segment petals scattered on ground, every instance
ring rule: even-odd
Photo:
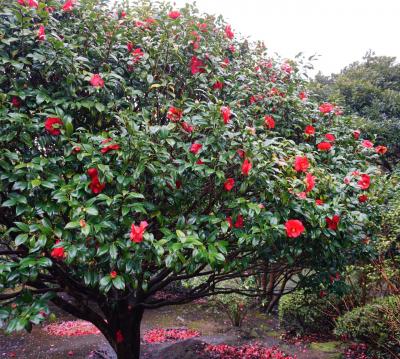
[[[211,358],[216,359],[262,359],[266,358],[271,359],[296,359],[296,356],[288,356],[274,346],[269,348],[260,346],[256,344],[254,345],[245,345],[238,347],[221,344],[219,345],[210,345],[206,346],[205,351],[211,354]]]
[[[58,336],[76,336],[89,335],[100,334],[100,330],[95,326],[89,322],[81,320],[77,320],[75,321],[66,321],[48,325],[43,328],[48,334]]]
[[[174,341],[183,340],[191,338],[200,336],[200,333],[198,331],[189,329],[167,329],[157,328],[145,332],[143,336],[144,342],[149,343],[160,343],[170,341]]]

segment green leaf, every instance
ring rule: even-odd
[[[79,221],[71,221],[73,222],[68,222],[65,226],[64,228],[67,229],[71,229],[80,227],[80,225]]]
[[[73,125],[71,121],[67,121],[65,124],[65,132],[67,136],[67,137],[71,137],[71,136],[73,133],[74,129]]]
[[[117,258],[118,252],[116,247],[114,243],[112,244],[111,244],[109,249],[110,257],[115,260]]]
[[[125,289],[125,284],[124,279],[120,276],[115,277],[117,278],[112,279],[112,283],[115,288],[121,290]]]
[[[15,198],[14,198],[7,200],[2,203],[2,207],[10,207],[15,206],[17,202]]]
[[[29,230],[29,225],[25,223],[19,222],[15,222],[16,226],[22,231],[25,232],[29,232],[30,228]]]
[[[105,106],[101,103],[96,102],[95,104],[95,108],[100,112],[103,112],[105,110]]]
[[[87,236],[89,235],[91,230],[91,226],[88,224],[87,223],[85,227],[82,227],[81,231],[83,235]]]
[[[100,284],[100,287],[106,287],[111,281],[111,277],[108,275],[104,277],[100,280],[99,286]]]
[[[90,215],[96,216],[98,215],[98,211],[96,207],[92,206],[91,207],[87,207],[86,209],[86,213]]]
[[[15,244],[17,247],[26,242],[28,238],[28,234],[19,234],[15,239]]]

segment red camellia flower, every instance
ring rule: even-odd
[[[193,132],[193,126],[189,125],[188,123],[184,121],[184,122],[181,123],[182,128],[187,132],[189,133]]]
[[[223,88],[224,84],[222,82],[218,81],[217,81],[213,84],[212,88],[215,90],[218,90],[216,89],[221,90]]]
[[[370,176],[366,174],[361,174],[361,178],[357,183],[359,187],[360,188],[364,190],[369,188],[370,184]]]
[[[99,74],[93,74],[90,80],[90,83],[93,87],[100,88],[104,87],[104,81]]]
[[[89,177],[93,178],[98,176],[98,170],[95,168],[89,168],[87,171],[87,175],[88,173]]]
[[[234,34],[231,28],[231,25],[226,25],[225,30],[225,34],[229,39],[233,39],[234,35]]]
[[[362,196],[361,194],[358,198],[359,202],[362,203],[366,202],[368,200],[368,196],[364,194]]]
[[[205,164],[204,163],[201,159],[198,159],[196,162],[196,164],[201,165]]]
[[[167,119],[168,119],[173,122],[177,122],[181,120],[183,113],[183,112],[181,109],[171,106],[168,111],[167,114]]]
[[[308,97],[306,93],[302,91],[302,92],[299,93],[299,98],[303,101],[307,100]]]
[[[14,96],[15,97],[12,97],[11,101],[11,105],[14,107],[19,108],[21,105],[21,101],[18,97]]]
[[[325,135],[325,138],[330,142],[334,142],[336,139],[334,135],[329,133]]]
[[[191,60],[190,65],[192,75],[196,74],[197,73],[204,73],[205,71],[204,67],[205,65],[203,61],[199,59],[195,56],[193,56]]]
[[[124,338],[121,330],[118,330],[116,333],[115,338],[117,343],[119,344],[123,342],[124,340]]]
[[[174,20],[180,17],[181,15],[182,14],[178,11],[177,10],[169,12],[168,16],[172,19]]]
[[[317,146],[318,150],[323,151],[328,151],[332,148],[332,144],[328,142],[321,142],[317,144]]]
[[[98,170],[95,168],[90,168],[86,171],[90,178],[91,176],[91,182],[89,185],[89,187],[94,194],[96,194],[100,193],[104,190],[105,186],[105,183],[100,183],[98,176]]]
[[[60,118],[56,117],[50,117],[46,119],[45,124],[45,129],[52,135],[56,136],[61,134],[61,132],[59,128],[57,127],[63,126],[63,122]],[[56,126],[56,127],[53,126],[57,125]]]
[[[80,146],[77,146],[73,147],[72,151],[75,153],[77,153],[81,152],[81,147]]]
[[[306,176],[305,180],[306,182],[306,192],[310,192],[313,189],[315,185],[315,181],[316,177],[309,173],[307,173]]]
[[[134,48],[134,44],[132,42],[128,42],[127,44],[127,48],[128,52],[132,52]]]
[[[239,155],[240,158],[244,158],[245,154],[245,151],[241,149],[239,149],[235,152]]]
[[[182,119],[182,115],[183,113],[181,109],[171,106],[168,111],[167,114],[168,121],[169,120],[173,122],[177,122],[181,120]]]
[[[292,66],[289,63],[285,62],[281,65],[281,70],[287,73],[288,74],[290,74],[293,70]]]
[[[222,106],[220,110],[221,114],[223,118],[224,123],[227,124],[229,123],[231,116],[231,109],[227,106]]]
[[[38,3],[34,0],[18,0],[18,3],[23,6],[28,6],[32,8],[38,8]]]
[[[110,276],[113,280],[114,279],[117,277],[117,272],[116,271],[112,271],[111,273],[110,271]]]
[[[38,33],[38,40],[40,41],[44,41],[46,37],[45,32],[45,28],[42,24],[39,28]]]
[[[360,130],[357,130],[353,131],[353,136],[355,140],[358,140],[361,133],[361,132]]]
[[[305,128],[305,129],[304,133],[308,135],[314,135],[315,133],[315,128],[311,125],[307,125]]]
[[[297,193],[296,196],[301,199],[305,199],[307,196],[306,192],[299,192],[301,193]]]
[[[101,141],[101,144],[105,144],[113,141],[114,140],[110,137],[111,138],[107,138]]]
[[[221,64],[221,66],[225,68],[226,67],[230,64],[230,62],[229,58],[225,58]]]
[[[101,149],[101,153],[104,154],[105,154],[110,151],[115,150],[119,150],[120,148],[121,147],[117,144],[113,144],[106,146]]]
[[[368,140],[363,140],[362,142],[362,146],[366,148],[372,148],[374,146],[372,142]]]
[[[131,241],[136,242],[134,243],[139,243],[143,241],[143,235],[148,224],[146,221],[141,221],[139,226],[137,226],[133,223],[131,226],[131,230],[130,237]]]
[[[236,181],[232,178],[228,178],[224,183],[224,187],[227,191],[231,191],[233,189],[235,182]]]
[[[141,48],[137,48],[131,52],[131,54],[133,58],[133,63],[135,64],[141,60],[141,59],[144,55],[144,53]]]
[[[386,153],[388,149],[386,148],[388,147],[380,145],[375,148],[376,153],[381,154],[382,154],[382,155]]]
[[[315,201],[316,205],[318,205],[319,206],[324,204],[324,201],[321,199],[316,199]]]
[[[207,32],[207,23],[198,23],[197,25],[200,31],[205,32]]]
[[[145,21],[148,25],[152,25],[156,23],[156,20],[154,18],[150,17],[149,17],[145,19]]]
[[[275,126],[275,121],[272,116],[265,116],[264,119],[264,123],[269,129],[273,129]]]
[[[98,177],[93,177],[90,184],[89,183],[89,187],[94,194],[98,194],[102,192],[103,191],[105,187],[105,183],[100,183]]]
[[[292,220],[288,220],[285,224],[286,233],[289,238],[295,238],[301,235],[305,230],[305,229],[301,221],[300,220],[290,219]]]
[[[65,251],[63,247],[57,247],[59,248],[54,248],[51,252],[51,257],[57,260],[61,260],[65,258]],[[57,243],[56,244],[60,242],[58,239],[55,243]]]
[[[242,174],[247,176],[249,173],[252,167],[252,163],[247,159],[245,159],[242,165]]]
[[[334,106],[332,104],[328,103],[324,103],[319,106],[319,111],[324,114],[326,114],[332,112],[334,110]]]
[[[340,216],[339,215],[335,215],[331,218],[327,217],[325,218],[326,222],[328,228],[332,230],[336,230],[338,226],[340,220]]]
[[[309,163],[307,157],[300,156],[296,156],[295,159],[294,167],[297,172],[306,172],[309,167]]]
[[[237,217],[237,219],[234,225],[236,229],[237,228],[243,228],[244,226],[244,220],[242,215],[240,213]]]
[[[62,8],[63,11],[72,11],[74,3],[72,0],[67,0],[64,4]]]
[[[180,180],[176,180],[175,183],[176,188],[179,189],[182,187],[182,182]]]
[[[193,143],[190,148],[190,152],[194,154],[196,154],[201,150],[202,146],[202,144],[197,143]]]

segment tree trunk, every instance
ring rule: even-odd
[[[142,307],[131,308],[128,313],[123,311],[117,314],[119,318],[114,322],[118,325],[113,325],[115,334],[113,346],[116,352],[118,359],[140,359],[140,328],[144,310]]]

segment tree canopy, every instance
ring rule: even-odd
[[[238,290],[218,285],[227,279],[257,273],[261,261],[309,269],[314,282],[327,282],[353,257],[368,252],[364,239],[373,236],[373,206],[368,204],[368,192],[378,171],[369,162],[383,152],[349,126],[350,122],[335,105],[311,102],[306,91],[301,62],[269,57],[263,43],[248,43],[221,18],[199,13],[192,4],[177,10],[169,4],[134,3],[110,9],[106,1],[88,0],[73,2],[20,0],[3,2],[0,9],[0,85],[2,92],[0,96],[0,204],[0,297],[3,301],[0,316],[9,331],[18,330],[40,323],[49,312],[49,301],[78,317],[92,322],[100,329],[121,358],[139,358],[140,322],[144,310],[187,302],[204,296]],[[197,277],[202,279],[188,290],[174,297],[156,296],[175,282]],[[242,288],[241,293],[252,295],[258,294]]]

